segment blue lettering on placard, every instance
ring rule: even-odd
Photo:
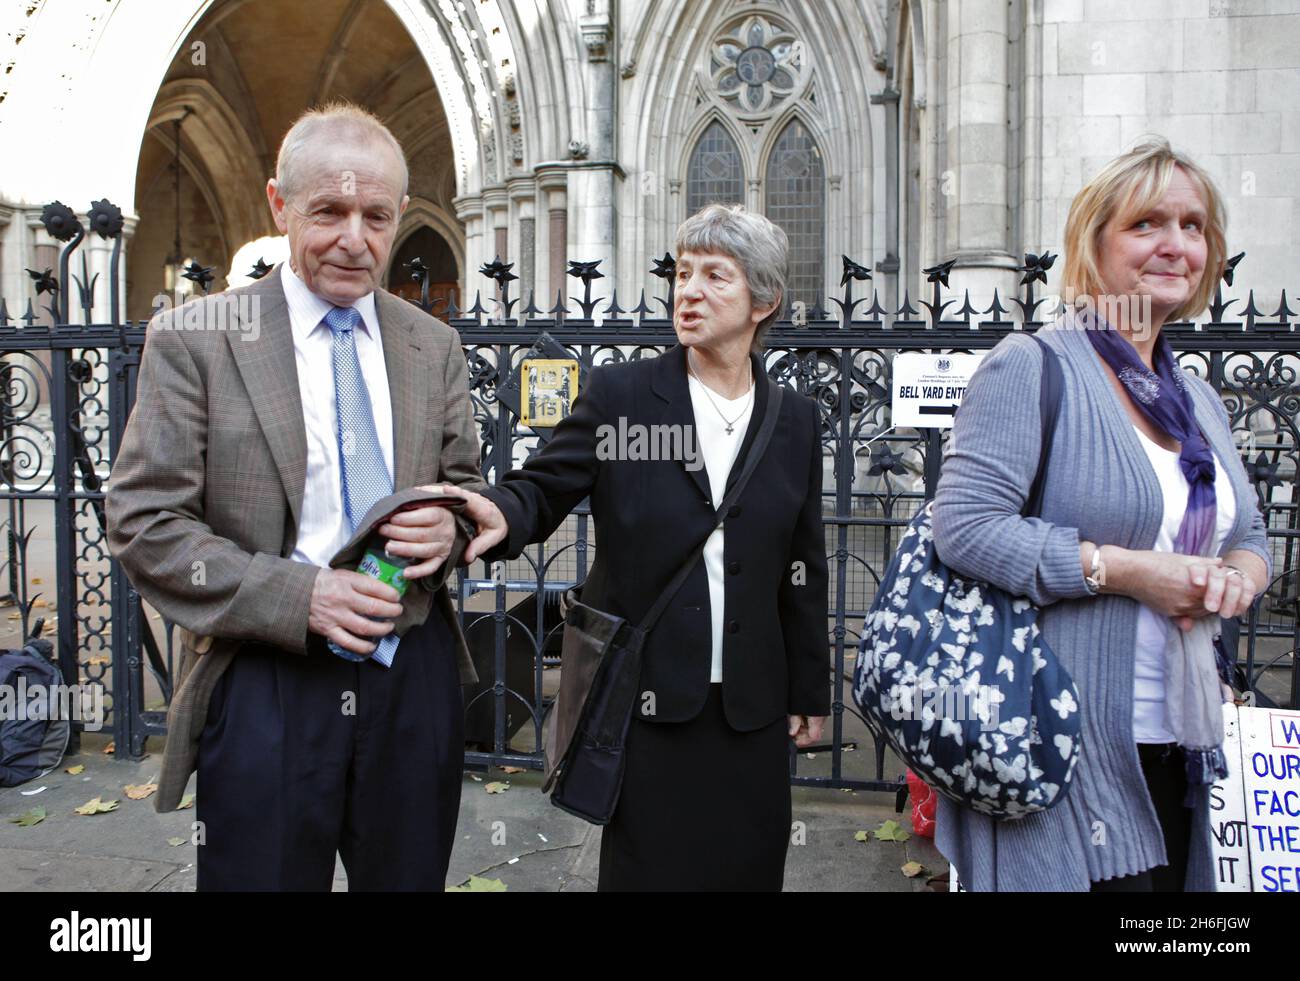
[[[1300,779],[1300,756],[1288,754],[1273,754],[1261,752],[1252,753],[1252,766],[1257,776],[1264,777],[1271,776],[1276,779],[1281,780]]]
[[[1254,798],[1255,814],[1284,814],[1291,816],[1300,817],[1300,794],[1293,790],[1289,790],[1282,793],[1256,788],[1253,792]]]
[[[1293,867],[1265,865],[1260,870],[1266,892],[1300,892],[1300,867]]]
[[[1266,851],[1283,851],[1300,854],[1300,826],[1293,825],[1261,826],[1257,825],[1251,828],[1256,832],[1259,849]]]
[[[1278,721],[1281,727],[1284,740],[1287,744],[1300,745],[1300,721],[1286,718],[1279,718]]]

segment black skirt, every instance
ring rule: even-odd
[[[738,733],[725,721],[721,684],[712,684],[703,709],[694,719],[681,723],[649,723],[633,718],[628,736],[626,769],[618,806],[602,837],[598,888],[602,891],[781,891],[791,828],[790,757],[791,744],[785,716],[758,730]]]

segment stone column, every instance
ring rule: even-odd
[[[490,257],[485,258],[484,254],[489,245],[484,242],[484,205],[481,194],[455,198],[452,203],[457,218],[465,225],[465,265],[462,271],[461,293],[456,303],[462,311],[473,305],[475,294],[481,287],[479,269],[484,262],[490,261]]]
[[[13,254],[12,244],[8,242],[11,234],[10,227],[14,209],[4,204],[0,204],[0,298],[5,299],[11,318],[14,314],[13,304],[17,302],[20,294],[20,280],[17,275],[23,271],[16,266],[12,271],[6,264]]]
[[[59,261],[64,244],[51,237],[41,222],[41,208],[26,209],[24,214],[27,231],[27,250],[31,263],[30,268],[38,272],[50,269],[53,276],[60,279],[60,288],[62,283]],[[35,324],[52,325],[53,321],[46,307],[52,304],[49,293],[37,296],[28,277],[20,298],[21,308],[10,312],[19,315],[25,313],[29,297],[36,315]],[[70,277],[76,268],[75,253],[69,264],[68,309],[61,311],[64,322],[81,322],[77,310],[77,290]],[[48,356],[44,362],[48,367]]]
[[[587,0],[586,12],[578,22],[586,58],[582,65],[585,132],[573,136],[570,146],[571,170],[569,182],[572,206],[573,258],[584,261],[601,260],[600,269],[611,285],[617,282],[616,254],[617,218],[616,182],[625,176],[616,161],[616,112],[615,33],[614,16],[610,0]]]
[[[1007,0],[967,0],[947,7],[947,172],[940,180],[940,193],[949,190],[944,257],[957,259],[960,273],[954,276],[953,286],[970,287],[973,302],[986,304],[996,286],[1004,297],[1015,288],[1017,257],[1012,254],[1009,172],[1012,149],[1009,136],[1009,16]]]
[[[514,177],[507,182],[510,201],[510,226],[513,231],[516,244],[514,249],[515,273],[519,278],[513,285],[512,294],[520,297],[520,309],[527,304],[529,292],[535,289],[536,226],[535,181],[530,176]]]
[[[555,302],[557,290],[565,289],[565,272],[567,268],[568,250],[567,194],[568,174],[563,164],[541,164],[536,168],[537,206],[539,213],[545,213],[545,230],[538,236],[537,245],[536,272],[538,277],[537,306],[548,310]]]

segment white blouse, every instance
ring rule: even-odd
[[[754,403],[753,387],[738,399],[726,399],[711,389],[706,394],[704,385],[692,375],[688,376],[696,429],[697,445],[704,458],[713,507],[717,508],[724,498],[728,477],[747,430]],[[724,543],[725,524],[712,532],[706,542],[703,553],[709,586],[712,647],[711,683],[720,683],[722,679],[723,633],[725,596]],[[728,434],[720,412],[732,421],[732,433]]]
[[[1135,655],[1133,728],[1135,741],[1139,743],[1167,743],[1177,741],[1168,728],[1165,705],[1165,670],[1164,649],[1169,630],[1176,629],[1171,620],[1143,604],[1139,609]],[[1189,486],[1179,464],[1179,454],[1162,448],[1135,426],[1135,430],[1159,481],[1164,501],[1163,518],[1153,550],[1173,553],[1173,544],[1187,507]],[[1233,488],[1223,466],[1215,457],[1216,527],[1212,555],[1218,554],[1235,521],[1236,505]]]

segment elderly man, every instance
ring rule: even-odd
[[[391,553],[409,560],[407,595],[354,571],[327,567],[371,505],[396,490],[438,482],[482,488],[464,357],[457,333],[380,287],[406,197],[407,167],[399,143],[377,119],[354,106],[334,105],[305,113],[285,136],[267,194],[275,222],[289,240],[291,257],[232,304],[228,293],[193,301],[212,308],[214,317],[165,312],[151,323],[140,367],[136,404],[115,462],[107,500],[110,548],[144,598],[183,628],[179,684],[172,699],[158,810],[176,808],[191,772],[197,770],[198,888],[213,889],[329,890],[340,853],[353,889],[438,889],[444,885],[459,803],[463,753],[461,685],[475,675],[444,581],[475,529],[444,507],[425,507],[392,515],[378,530]],[[221,302],[254,312],[256,322],[234,332],[215,311]]]

